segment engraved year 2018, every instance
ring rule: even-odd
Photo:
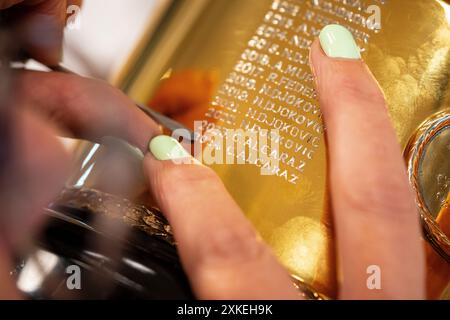
[[[231,72],[227,78],[226,81],[227,83],[237,85],[249,90],[255,90],[257,82],[256,79],[247,76],[236,72]]]

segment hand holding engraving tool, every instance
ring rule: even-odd
[[[339,263],[344,276],[340,291],[340,298],[424,298],[424,260],[418,216],[408,182],[400,148],[387,115],[383,94],[363,62],[350,34],[344,29],[335,26],[324,29],[320,38],[322,46],[316,40],[311,50],[311,58],[325,120],[329,145],[331,197],[338,242]],[[217,176],[209,169],[200,165],[178,165],[166,160],[175,155],[181,157],[188,156],[174,140],[168,137],[160,137],[149,144],[151,153],[146,156],[144,166],[153,195],[172,226],[183,264],[198,298],[298,298],[287,273],[276,260],[266,245],[262,243],[251,225],[246,219]],[[2,231],[3,242],[9,247],[20,241],[16,236],[26,234],[36,219],[27,214],[35,212],[52,198],[60,188],[67,168],[65,155],[54,136],[59,130],[53,127],[55,122],[73,135],[95,140],[105,135],[119,135],[144,151],[149,140],[160,132],[158,125],[134,107],[134,103],[119,92],[100,82],[60,73],[42,73],[22,71],[16,73],[21,95],[14,103],[24,108],[15,108],[13,140],[15,151],[6,165],[9,173],[1,179],[1,205],[8,210],[10,217],[20,212],[22,222]],[[380,267],[381,287],[369,289],[367,269],[372,266]],[[0,293],[14,297],[7,285],[3,284]],[[7,278],[6,266],[2,266],[0,277]],[[349,152],[349,144],[355,152]]]
[[[0,160],[0,202],[2,209],[0,228],[0,298],[16,298],[20,296],[11,281],[10,272],[13,268],[11,257],[26,248],[34,232],[42,222],[42,208],[48,205],[61,190],[67,177],[69,160],[68,156],[56,136],[67,134],[81,138],[99,140],[105,136],[115,136],[121,138],[138,147],[143,151],[152,136],[160,133],[160,126],[142,112],[122,93],[103,82],[61,73],[47,73],[13,70],[9,66],[10,60],[17,57],[16,50],[19,42],[15,32],[7,32],[2,27],[0,35],[0,89],[0,110],[1,114],[0,135],[2,150]],[[59,62],[51,48],[35,48],[31,46],[26,49],[34,57],[49,64]],[[16,22],[21,20],[16,14],[23,13],[23,20],[28,17],[25,10],[15,12],[10,6],[16,3],[2,1],[1,9],[8,8],[8,19]],[[55,6],[57,1],[34,1],[37,7],[31,6],[31,1],[25,1],[23,9],[49,9],[48,13],[53,15],[52,7],[45,7],[52,2]],[[11,21],[2,16],[1,25]],[[39,39],[45,39],[45,34],[38,34]],[[45,51],[40,56],[41,49]]]

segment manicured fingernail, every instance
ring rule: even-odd
[[[155,137],[150,141],[149,146],[150,151],[156,159],[161,160],[171,160],[185,158],[190,158],[191,156],[182,146],[177,140],[169,136],[164,135],[160,135]]]
[[[350,31],[344,27],[336,24],[330,24],[323,28],[320,33],[319,38],[322,48],[328,57],[337,58],[357,59],[361,59],[360,50],[353,37]]]

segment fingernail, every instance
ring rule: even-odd
[[[182,146],[177,140],[169,136],[164,135],[160,135],[155,137],[150,141],[149,146],[150,151],[156,159],[161,160],[171,160],[185,158],[191,158],[191,156]]]
[[[323,28],[320,33],[319,38],[322,48],[328,57],[337,58],[357,59],[361,59],[360,50],[353,37],[350,31],[344,27],[336,24],[330,24]]]

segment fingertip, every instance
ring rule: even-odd
[[[153,155],[149,152],[147,152],[144,156],[143,160],[143,164],[144,174],[147,182],[151,180],[151,177],[152,169],[156,167],[159,167],[163,164],[159,161],[155,159]]]
[[[24,21],[19,28],[19,31],[22,36],[23,42],[28,54],[36,60],[46,65],[55,66],[61,62],[62,58],[62,46],[63,38],[64,20],[61,20],[60,17],[51,14],[41,13],[29,13],[20,21]]]
[[[325,54],[322,49],[320,44],[320,40],[316,37],[313,42],[310,48],[310,52],[309,57],[311,65],[312,64],[314,64],[318,62],[320,58],[325,57]]]
[[[310,52],[309,59],[312,72],[315,77],[317,82],[320,84],[322,78],[328,75],[343,76],[349,76],[359,74],[362,72],[366,73],[367,69],[363,60],[361,59],[336,58],[327,56],[327,55],[322,47],[320,40],[317,37],[312,44],[310,48]]]
[[[320,46],[319,38],[315,38],[315,39],[312,44],[309,51],[309,62],[312,74],[313,74],[315,83],[317,88],[318,83],[317,82],[317,71],[316,71],[319,67],[320,60],[324,54]]]
[[[361,59],[336,58],[327,56],[322,47],[320,40],[317,37],[311,46],[310,51],[310,63],[320,104],[321,109],[324,114],[325,118],[327,118],[328,111],[337,109],[346,108],[351,105],[366,105],[370,103],[377,106],[385,106],[385,100],[384,95],[378,83],[363,60]]]
[[[159,135],[152,138],[149,144],[149,150],[153,155],[153,156],[159,160],[174,160],[186,158],[190,158],[191,156],[175,138],[169,136],[163,135]]]

